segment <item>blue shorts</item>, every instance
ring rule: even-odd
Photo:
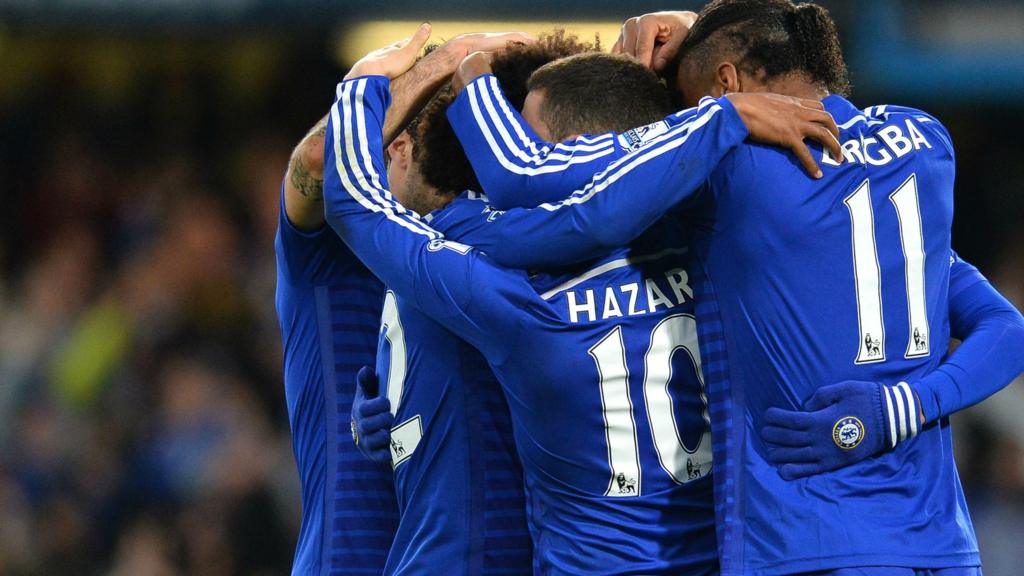
[[[808,573],[799,576],[982,576],[981,566],[971,567],[961,567],[930,569],[916,569],[901,567],[868,567],[846,568]]]

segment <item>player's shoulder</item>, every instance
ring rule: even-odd
[[[633,128],[617,135],[617,139],[620,149],[625,152],[636,152],[656,142],[660,142],[674,134],[684,134],[687,128],[699,128],[708,118],[721,111],[721,105],[716,99],[709,97],[704,97],[697,106],[679,111],[646,125]]]
[[[467,190],[456,196],[454,200],[445,206],[434,211],[424,217],[425,221],[433,228],[446,235],[455,235],[456,229],[472,221],[480,220],[481,215],[494,211],[490,204],[489,200],[485,194],[478,192]]]
[[[822,100],[825,108],[833,117],[839,129],[845,159],[853,165],[882,166],[895,161],[936,163],[941,164],[952,163],[955,158],[952,142],[948,131],[936,117],[920,109],[905,106],[889,104],[876,105],[860,108],[840,95],[830,95]],[[825,165],[836,166],[840,165],[827,154],[823,154],[822,161]]]
[[[841,130],[857,126],[869,132],[883,132],[890,133],[894,130],[899,130],[912,140],[914,136],[935,139],[941,145],[941,149],[953,154],[953,146],[951,137],[948,130],[938,117],[926,111],[913,107],[891,104],[881,104],[867,107],[861,110],[860,115],[838,124]]]
[[[471,190],[465,190],[454,198],[452,202],[443,207],[432,212],[425,217],[429,222],[434,222],[448,218],[453,214],[458,214],[466,212],[476,212],[490,205],[490,201],[486,194]]]
[[[870,106],[862,110],[866,118],[877,121],[885,121],[891,118],[902,117],[909,117],[914,119],[921,123],[930,123],[934,124],[938,127],[945,128],[939,118],[928,112],[917,108],[893,104],[884,104],[880,105]]]
[[[275,249],[279,278],[287,283],[297,287],[307,287],[327,285],[339,282],[356,274],[370,275],[343,242],[328,225],[324,224],[313,230],[304,230],[296,226],[288,217],[282,199],[280,209],[278,227],[275,239]]]
[[[684,246],[662,245],[660,246],[633,246],[616,250],[603,258],[575,267],[556,272],[538,273],[531,280],[541,299],[550,304],[555,314],[567,325],[605,326],[626,321],[631,325],[657,323],[667,312],[685,310],[692,313],[693,291],[690,287],[686,269],[688,249]]]

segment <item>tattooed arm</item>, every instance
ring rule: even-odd
[[[323,196],[323,144],[327,121],[326,115],[311,129],[294,150],[290,159],[285,180],[284,202],[288,219],[293,225],[302,230],[313,230],[323,225],[324,219]]]
[[[457,36],[420,59],[409,71],[394,79],[391,85],[392,103],[386,114],[383,130],[385,148],[399,134],[430,98],[452,75],[463,59],[472,52],[499,50],[509,42],[532,42],[534,37],[521,33],[470,33]],[[314,230],[324,224],[323,187],[324,136],[328,120],[324,116],[306,135],[292,153],[285,181],[285,208],[289,220],[300,230]]]

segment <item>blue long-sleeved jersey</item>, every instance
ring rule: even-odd
[[[523,464],[530,517],[536,530],[535,551],[542,573],[699,574],[716,572],[709,478],[710,441],[690,287],[685,272],[686,247],[665,247],[678,229],[657,229],[625,248],[557,275],[536,275],[499,268],[477,249],[447,240],[392,199],[383,176],[380,129],[388,99],[388,81],[374,76],[341,83],[331,114],[325,152],[325,200],[328,221],[355,253],[393,290],[479,350],[498,377],[509,403],[517,448]],[[735,110],[727,103],[709,103],[678,153],[685,158],[722,157],[742,142],[747,133]],[[695,185],[705,179],[712,165],[689,174]]]
[[[508,407],[494,374],[478,351],[416,307],[414,298],[388,291],[385,300],[377,357],[377,371],[395,416],[391,447],[395,486],[401,516],[384,575],[432,574],[442,571],[449,576],[520,576],[532,572],[532,545],[527,525],[522,470],[514,445]],[[430,217],[431,225],[446,234],[461,235],[486,230],[486,220],[477,217],[486,205],[478,194],[466,193]]]
[[[294,452],[302,489],[302,520],[292,573],[296,575],[375,575],[383,571],[397,523],[397,507],[389,469],[365,460],[357,450],[348,431],[357,369],[373,362],[384,288],[327,226],[308,232],[295,228],[285,213],[282,189],[279,223],[275,244],[277,260],[276,309],[282,334],[284,354],[284,384]]]

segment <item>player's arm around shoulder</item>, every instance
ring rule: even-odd
[[[695,194],[723,159],[749,136],[757,135],[804,149],[806,158],[810,159],[810,152],[803,140],[804,134],[839,144],[833,132],[820,123],[827,120],[838,134],[831,116],[816,102],[817,108],[806,106],[797,99],[761,94],[743,94],[741,98],[706,98],[686,119],[617,160],[560,201],[542,204],[536,208],[515,208],[494,214],[493,226],[498,228],[498,247],[491,255],[500,265],[523,269],[542,269],[570,264],[598,256],[609,249],[625,246],[677,205]],[[811,159],[813,170],[820,171]]]
[[[369,54],[356,64],[338,88],[336,101],[330,115],[325,146],[325,162],[332,167],[325,175],[326,221],[370,269],[398,294],[407,298],[424,312],[484,352],[506,333],[507,319],[513,317],[514,300],[495,296],[509,294],[504,282],[514,283],[513,274],[497,270],[473,247],[448,240],[417,215],[404,208],[388,192],[383,162],[382,129],[384,115],[390,100],[390,81],[408,70],[429,35],[430,27],[424,24],[413,37]],[[489,305],[476,304],[489,298]]]
[[[492,53],[476,52],[467,57],[459,67],[453,79],[453,88],[459,93],[446,114],[485,192],[497,208],[533,207],[546,202],[561,200],[613,161],[627,153],[618,143],[615,134],[581,135],[556,143],[550,142],[538,133],[508,99],[491,68]]]
[[[469,52],[479,49],[489,49],[507,42],[530,42],[532,37],[522,33],[470,33],[453,38],[411,66],[410,70],[396,77],[391,88],[392,101],[385,115],[383,130],[383,140],[386,145],[392,141],[442,83],[450,78],[456,67]],[[316,123],[294,149],[289,161],[285,182],[285,208],[288,219],[298,229],[308,231],[320,228],[324,223],[323,188],[324,160],[324,143],[328,120],[327,115]]]

